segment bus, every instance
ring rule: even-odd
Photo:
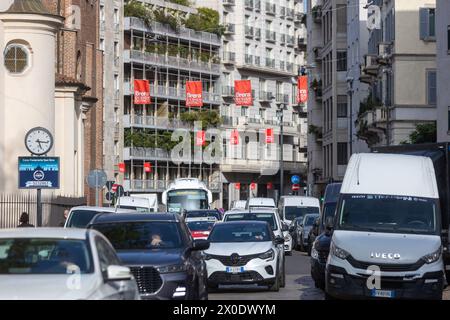
[[[194,178],[184,178],[176,180],[172,183],[169,186],[162,194],[162,202],[166,207],[166,211],[171,212],[182,213],[183,210],[188,210],[209,209],[212,202],[212,192],[208,190],[205,184],[198,179]]]

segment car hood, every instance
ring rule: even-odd
[[[89,299],[97,290],[101,283],[101,278],[94,274],[90,275],[81,275],[79,279],[77,274],[72,275],[0,275],[0,300],[68,300]]]
[[[146,265],[159,266],[177,264],[181,264],[183,261],[183,255],[184,249],[149,249],[145,250],[123,250],[117,251],[118,256],[125,265]]]
[[[433,235],[400,234],[386,233],[361,232],[337,230],[333,233],[332,241],[336,246],[349,252],[354,259],[365,262],[384,263],[409,264],[415,263],[422,257],[438,250],[441,245],[441,240],[439,236]],[[383,254],[400,255],[400,259],[392,259],[388,257],[382,257]]]
[[[263,253],[271,249],[273,246],[272,242],[256,242],[224,243],[211,243],[209,249],[205,251],[205,253],[215,255],[229,256],[234,253],[241,255],[250,255],[254,254]]]

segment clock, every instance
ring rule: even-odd
[[[28,131],[25,137],[25,146],[29,152],[35,155],[43,155],[48,153],[51,149],[53,145],[53,137],[49,130],[41,127],[37,127]]]

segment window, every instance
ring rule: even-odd
[[[247,116],[247,112],[248,108],[244,107],[241,107],[241,116],[243,117]]]
[[[340,33],[346,33],[347,31],[347,7],[344,3],[343,5],[336,5],[337,23],[337,32]]]
[[[436,37],[435,32],[435,9],[433,8],[421,8],[419,9],[420,21],[420,39],[426,41],[435,40]]]
[[[448,108],[448,130],[450,133],[450,105]]]
[[[447,49],[449,52],[450,54],[450,26],[448,26],[447,35]]]
[[[436,71],[434,70],[430,70],[428,71],[427,72],[427,95],[428,101],[426,102],[430,105],[436,105],[437,101],[437,86]]]
[[[21,74],[27,69],[29,60],[28,51],[23,45],[19,44],[10,44],[6,49],[4,55],[4,63],[5,67],[10,73],[15,74]]]
[[[95,237],[95,241],[98,253],[99,263],[100,261],[100,267],[102,272],[106,272],[108,266],[113,265],[121,265],[120,261],[117,257],[113,249],[105,240],[99,237]]]
[[[337,97],[337,117],[340,118],[346,118],[347,116],[347,96],[346,96],[341,95]]]
[[[347,159],[348,156],[347,151],[347,143],[345,142],[343,143],[337,143],[337,159],[338,165],[347,165],[348,160]]]
[[[337,71],[346,71],[347,69],[347,51],[338,51],[337,54]]]

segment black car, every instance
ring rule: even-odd
[[[182,215],[184,219],[199,218],[210,218],[215,219],[218,221],[222,220],[222,216],[220,212],[218,210],[214,209],[201,209],[199,210],[184,210]]]
[[[193,240],[183,218],[175,213],[163,213],[147,214],[134,213],[130,214],[111,214],[97,215],[91,222],[89,227],[98,230],[110,240],[123,264],[130,268],[136,280],[142,300],[143,299],[208,300],[207,283],[207,274],[206,265],[201,251],[209,248],[209,242],[205,240]]]

